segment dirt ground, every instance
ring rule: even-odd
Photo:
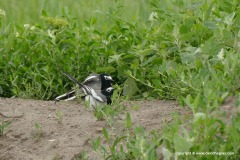
[[[75,158],[73,157],[85,149],[91,156],[91,139],[97,138],[98,136],[102,136],[101,128],[109,126],[105,120],[100,121],[95,118],[90,109],[85,107],[76,101],[66,102],[60,102],[56,103],[53,101],[30,100],[11,98],[12,99],[0,98],[0,124],[4,121],[12,121],[10,127],[4,131],[4,135],[0,137],[0,160],[44,160],[63,159],[69,160]],[[176,102],[163,100],[164,101],[155,100],[153,101],[139,101],[129,102],[127,106],[131,106],[136,105],[140,107],[137,110],[129,109],[134,127],[135,126],[142,125],[147,131],[156,130],[161,130],[163,125],[172,121],[172,113],[176,113],[181,116],[191,116],[191,112],[185,106],[185,108],[178,106]],[[57,120],[56,115],[57,112],[62,112],[62,124]],[[41,124],[42,128],[40,133],[35,125],[36,123]],[[125,117],[124,113],[122,116]]]

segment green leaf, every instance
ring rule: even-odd
[[[195,108],[196,106],[196,108],[200,106],[199,104],[201,100],[201,93],[199,93],[195,98],[193,104]]]
[[[103,133],[103,134],[107,141],[108,139],[109,141],[109,138],[107,130],[106,130],[104,127],[102,131]]]
[[[189,33],[189,32],[194,24],[194,21],[196,21],[192,18],[190,18],[186,20],[183,25],[180,26],[179,31],[181,34],[185,34]]]
[[[179,36],[179,29],[178,25],[175,25],[173,29],[173,35],[177,40]]]
[[[0,86],[0,95],[3,94],[3,89],[1,85]]]
[[[224,20],[224,22],[228,25],[232,25],[235,14],[235,12],[232,12],[232,13],[226,16]]]
[[[99,148],[100,144],[100,142],[101,138],[99,137],[94,141],[92,142],[93,150],[95,151]]]
[[[117,62],[119,62],[121,58],[121,54],[117,54],[110,56],[108,60],[108,63]]]
[[[222,101],[223,99],[224,101],[229,94],[229,92],[225,92],[221,97]]]
[[[41,15],[45,17],[46,15],[47,17],[47,12],[44,10],[43,9]]]
[[[115,149],[118,143],[122,140],[126,138],[128,136],[123,136],[121,137],[117,137],[114,141],[112,146],[110,147],[111,151],[111,152],[115,152]],[[123,146],[119,146],[121,147]],[[120,149],[121,149],[122,148],[120,148]]]
[[[188,94],[186,98],[185,97],[184,101],[187,105],[187,106],[191,108],[193,112],[195,112],[195,108],[192,103],[192,98],[191,94]]]
[[[129,130],[131,126],[131,119],[130,114],[131,113],[127,112],[126,117],[126,126]]]
[[[212,12],[214,5],[214,1],[213,1],[207,6],[209,6],[205,13],[205,20],[208,20]]]
[[[126,95],[131,97],[132,96],[139,90],[135,81],[133,78],[128,77],[126,81],[124,83],[123,91],[123,95]]]
[[[213,22],[209,21],[205,21],[207,22],[204,22],[204,26],[208,27],[210,29],[216,29],[217,27],[217,25]]]
[[[210,56],[213,55],[217,55],[221,49],[222,47],[223,49],[224,45],[222,42],[218,42],[221,38],[219,37],[214,38],[216,37],[214,37],[212,37],[208,39],[204,44],[202,48],[203,52],[204,52]]]
[[[115,68],[111,66],[108,66],[104,67],[100,67],[96,69],[96,72],[101,73],[112,73],[116,71],[116,68]]]
[[[191,143],[188,142],[187,139],[181,136],[177,133],[175,133],[174,138],[174,144],[175,152],[188,152],[191,146]]]
[[[149,96],[149,92],[145,92],[142,94],[144,98],[147,98]]]
[[[206,118],[206,114],[204,113],[199,112],[194,114],[193,123],[194,123],[205,120]]]
[[[167,149],[163,147],[162,150],[163,158],[164,156],[163,160],[170,160],[172,156],[172,153]]]
[[[5,129],[9,127],[11,123],[11,121],[7,121],[9,122],[2,122],[2,125],[0,125],[0,135],[3,135]]]
[[[37,122],[36,121],[35,126],[37,129],[41,129],[42,127],[41,123]]]

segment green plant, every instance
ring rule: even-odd
[[[55,117],[60,125],[61,124],[62,124],[63,119],[63,115],[61,111],[59,110],[57,110],[55,114],[56,116]]]
[[[38,141],[43,135],[42,124],[38,122],[36,122],[35,125],[35,130],[36,128],[34,135],[35,139]]]
[[[103,136],[106,141],[106,144],[102,143],[102,139],[103,138],[99,137],[97,139],[92,142],[93,150],[98,153],[101,158],[105,159],[157,159],[157,155],[156,150],[158,146],[159,148],[160,143],[160,139],[154,138],[154,134],[149,134],[145,132],[144,128],[140,127],[136,127],[132,133],[131,120],[131,118],[129,113],[126,114],[125,125],[126,131],[121,133],[117,135],[111,130],[109,131],[105,128],[102,129]]]
[[[11,121],[5,121],[7,122],[3,121],[2,120],[0,127],[0,136],[3,136],[4,134],[4,130],[5,130],[10,127],[11,123]]]

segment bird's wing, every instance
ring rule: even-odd
[[[105,103],[103,102],[107,102],[107,100],[106,96],[101,93],[101,90],[95,90],[91,88],[90,91],[91,89],[91,94],[93,97],[94,98],[99,101]]]
[[[100,78],[98,74],[91,74],[84,80],[83,84],[84,84],[91,81],[100,81]]]
[[[90,74],[85,80],[83,83],[85,85],[95,90],[100,90],[102,86],[102,84],[100,76],[97,74]]]
[[[83,84],[95,90],[101,90],[102,84],[102,82],[100,81],[90,81],[86,83]]]

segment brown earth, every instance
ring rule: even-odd
[[[3,122],[11,121],[10,127],[4,131],[4,135],[0,137],[0,160],[43,160],[64,159],[68,160],[72,159],[83,150],[87,151],[88,155],[94,155],[91,144],[91,140],[95,139],[99,136],[102,136],[102,127],[108,128],[107,122],[104,120],[100,121],[95,118],[90,109],[85,107],[76,101],[66,102],[60,102],[56,103],[52,101],[29,100],[10,98],[12,99],[0,98],[0,124]],[[191,116],[191,112],[186,108],[180,107],[175,101],[159,100],[152,101],[132,101],[127,103],[127,109],[131,115],[133,126],[142,125],[147,131],[156,130],[161,130],[164,124],[169,123],[172,119],[172,114],[176,113],[182,117]],[[62,114],[62,121],[58,121],[56,117],[57,112]],[[35,125],[36,123],[41,124],[42,128],[39,133]],[[120,116],[123,120],[127,111]],[[116,128],[120,131],[121,127],[120,123]],[[139,108],[135,109],[131,106],[139,106]],[[115,120],[121,122],[121,118]]]

